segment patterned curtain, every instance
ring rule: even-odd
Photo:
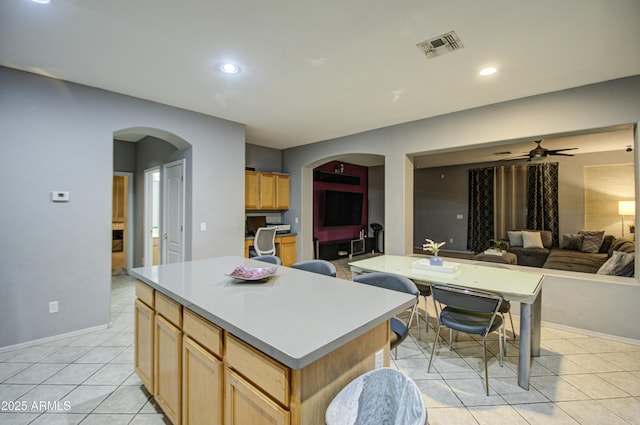
[[[469,170],[469,202],[468,225],[468,234],[467,249],[475,252],[479,252],[487,248],[489,240],[494,239],[494,168],[479,169]]]
[[[546,230],[551,231],[553,236],[553,246],[558,246],[559,239],[558,235],[559,229],[558,184],[558,163],[544,163],[530,166],[528,171],[527,188],[528,197],[527,202],[528,211],[527,216],[527,229]]]

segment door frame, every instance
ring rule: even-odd
[[[162,214],[161,202],[162,196],[162,171],[160,166],[144,169],[144,185],[143,240],[143,266],[153,266],[153,237],[149,230],[152,225],[152,217],[153,211],[152,204],[152,195],[153,191],[152,182],[153,184],[152,176],[156,171],[160,177],[159,184],[158,199],[158,208],[160,216],[158,226],[158,240],[159,244],[158,253],[158,264],[162,263]]]
[[[129,269],[133,268],[134,240],[135,231],[134,208],[134,194],[133,189],[134,177],[134,173],[130,172],[120,172],[114,171],[113,176],[127,176],[127,217],[126,230],[125,234],[126,238],[124,242],[127,246],[127,252],[125,270],[128,274]]]

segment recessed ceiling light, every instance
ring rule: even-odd
[[[494,67],[486,67],[481,70],[480,73],[481,76],[488,76],[496,73],[497,71],[498,70]]]
[[[50,2],[50,0],[32,0],[33,2],[41,4],[49,4]]]
[[[220,71],[221,71],[228,74],[235,74],[239,72],[240,68],[236,65],[232,63],[224,63],[219,66]]]

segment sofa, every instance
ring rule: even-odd
[[[509,241],[504,241],[507,246],[507,251],[517,255],[517,264],[527,266],[586,273],[605,274],[623,276],[634,276],[634,262],[635,244],[632,240],[621,238],[616,239],[613,235],[604,235],[604,231],[582,231],[577,234],[564,234],[559,247],[552,246],[552,232],[543,230],[509,231]],[[518,233],[523,233],[522,242]]]

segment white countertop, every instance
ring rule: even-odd
[[[144,282],[292,369],[301,369],[409,307],[416,299],[410,295],[280,266],[275,276],[264,283],[240,283],[225,275],[231,273],[238,264],[253,267],[269,267],[274,265],[234,256],[131,269],[130,274]]]

